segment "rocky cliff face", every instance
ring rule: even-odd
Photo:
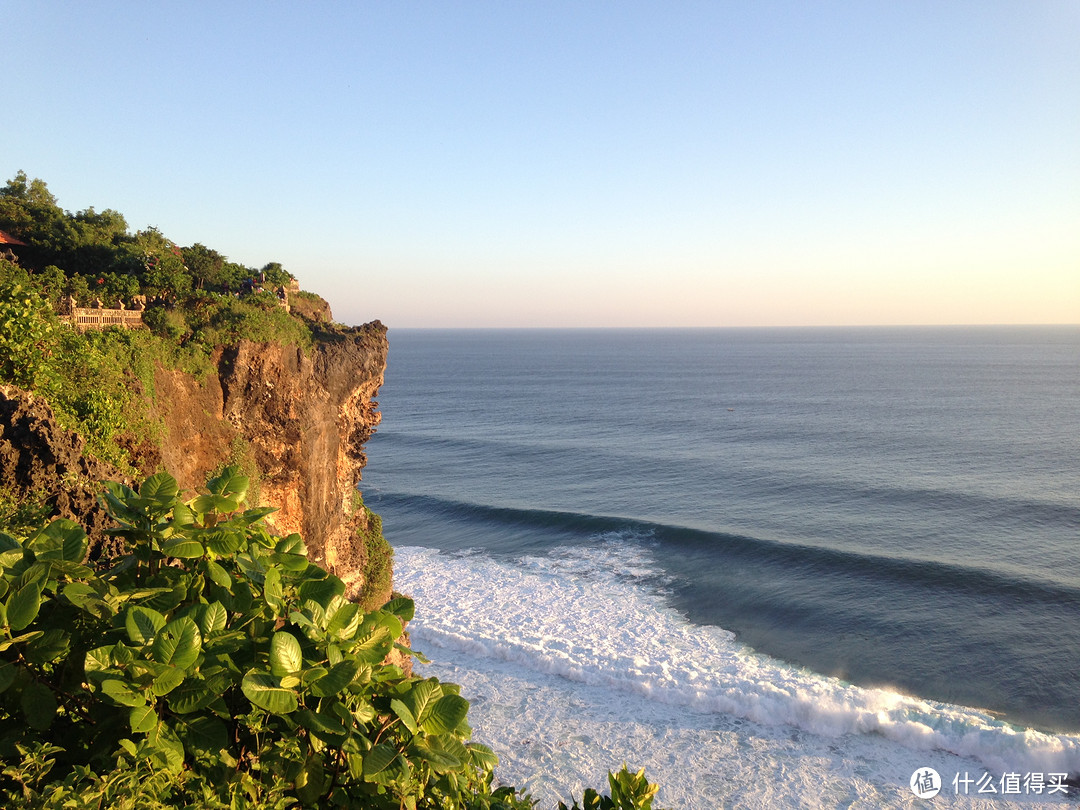
[[[257,470],[255,482],[259,503],[279,509],[268,520],[282,533],[299,532],[305,539],[312,559],[344,580],[355,598],[370,587],[364,572],[372,566],[363,538],[370,532],[367,511],[353,507],[358,500],[355,487],[367,458],[362,448],[380,420],[375,397],[383,381],[387,352],[386,329],[380,322],[320,334],[311,354],[282,344],[242,342],[215,355],[219,374],[201,383],[182,373],[162,370],[156,375],[157,403],[168,433],[162,452],[162,464],[185,487],[193,490],[205,481],[207,473],[230,461]],[[379,604],[390,596],[388,582],[381,593],[367,593],[364,600]]]
[[[45,501],[59,516],[79,519],[95,541],[91,548],[91,556],[108,555],[113,544],[100,533],[108,523],[108,517],[97,503],[98,482],[105,480],[126,480],[114,467],[85,456],[85,443],[79,435],[59,428],[52,410],[44,400],[13,386],[0,385],[0,487],[5,492],[33,500]]]
[[[373,559],[371,538],[378,533],[367,511],[359,507],[355,487],[366,460],[362,447],[380,421],[375,397],[383,381],[388,346],[385,327],[377,321],[360,327],[322,330],[311,353],[276,343],[244,343],[216,352],[217,374],[201,380],[177,371],[159,369],[155,376],[154,409],[166,428],[159,463],[192,493],[204,483],[208,473],[228,463],[238,463],[252,474],[259,504],[279,508],[268,520],[282,533],[301,532],[313,560],[345,580],[351,596],[375,606],[391,595],[387,561]],[[58,482],[77,479],[84,484],[106,477],[117,478],[116,471],[84,458],[78,437],[58,429],[46,404],[16,389],[0,391],[0,484],[26,492],[37,490],[50,496],[64,514],[83,516],[92,510],[92,495],[71,496]],[[371,572],[384,571],[376,582]]]

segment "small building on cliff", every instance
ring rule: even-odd
[[[7,246],[26,246],[27,244],[4,231],[0,230],[0,245]]]

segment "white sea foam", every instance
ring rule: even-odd
[[[950,782],[954,774],[991,775],[1001,791],[1006,774],[1080,772],[1080,738],[1018,729],[979,711],[851,685],[784,664],[751,651],[723,629],[697,626],[664,605],[662,593],[647,585],[655,571],[647,546],[611,538],[599,547],[566,549],[551,555],[504,562],[480,554],[452,555],[415,547],[396,549],[395,577],[398,587],[417,598],[417,615],[410,626],[416,647],[435,659],[434,674],[462,683],[474,702],[472,717],[479,733],[503,755],[499,778],[526,785],[543,798],[563,797],[587,783],[602,784],[604,773],[624,760],[649,767],[651,776],[665,785],[664,801],[677,807],[770,806],[905,805],[914,800],[906,782],[916,767],[936,767],[948,783],[941,796],[961,806],[987,797],[956,795]],[[1043,792],[1008,796],[1013,801],[1060,799]]]

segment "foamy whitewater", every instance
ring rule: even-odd
[[[395,550],[396,583],[417,600],[417,614],[410,627],[414,646],[433,660],[421,672],[461,684],[470,701],[475,737],[500,753],[499,781],[524,787],[546,808],[589,785],[605,785],[606,771],[627,762],[661,778],[660,804],[671,808],[760,807],[904,807],[919,803],[908,784],[913,772],[929,766],[942,775],[942,791],[934,801],[964,807],[1063,802],[1061,791],[1050,794],[1050,774],[1080,772],[1080,738],[1018,729],[976,710],[922,700],[879,689],[865,689],[789,666],[749,650],[720,628],[695,626],[665,606],[662,592],[641,586],[656,574],[648,547],[635,538],[610,537],[597,549],[567,549],[553,555],[502,562],[477,554],[408,547]],[[1045,774],[1041,795],[1018,780],[1011,794],[1008,773],[1022,780]],[[978,793],[988,780],[998,793]]]

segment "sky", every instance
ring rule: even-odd
[[[393,327],[593,327],[1080,323],[1080,3],[1073,0],[658,2],[615,0],[448,2],[81,2],[1,0],[0,183],[21,171],[44,180],[65,210],[118,209],[134,231],[154,225],[181,246],[200,242],[247,266],[279,261],[307,288],[329,299],[337,320],[356,325],[376,318]]]

